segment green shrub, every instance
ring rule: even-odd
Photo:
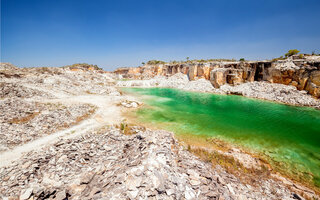
[[[93,68],[95,70],[102,70],[102,68],[100,68],[96,65],[85,63],[76,63],[76,64],[64,66],[63,68],[76,69],[86,69]]]
[[[244,58],[240,58],[239,61],[245,61],[245,59]]]
[[[286,58],[287,57],[298,54],[300,51],[296,49],[291,49],[293,50],[289,50],[288,53],[285,54]]]
[[[151,60],[147,62],[148,65],[152,65],[161,64],[165,64],[165,62],[164,61],[156,60]]]

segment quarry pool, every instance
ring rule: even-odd
[[[124,92],[139,96],[146,105],[136,112],[139,121],[162,125],[162,128],[173,131],[177,134],[189,134],[207,137],[214,137],[251,150],[260,154],[265,155],[272,166],[277,167],[281,170],[285,170],[299,178],[312,182],[316,187],[320,187],[320,111],[312,108],[291,106],[237,96],[229,95],[217,95],[204,93],[188,92],[175,89],[159,88],[121,88]]]

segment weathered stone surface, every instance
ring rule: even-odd
[[[212,84],[215,88],[218,88],[223,85],[226,84],[226,74],[225,74],[227,70],[228,69],[223,69],[217,68],[219,69],[215,69],[210,72],[210,80]]]
[[[246,198],[259,199],[281,199],[290,197],[290,191],[273,180],[271,186],[282,192],[273,195],[266,187],[264,180],[259,180],[261,187],[254,187],[250,189],[244,185],[232,175],[218,169],[213,169],[210,163],[204,163],[180,146],[171,133],[164,131],[153,131],[149,130],[141,131],[135,135],[123,135],[120,130],[114,127],[110,127],[85,134],[72,139],[62,140],[52,145],[45,147],[41,151],[28,153],[26,157],[1,170],[0,175],[1,188],[0,193],[7,197],[16,197],[27,188],[33,188],[24,196],[32,195],[35,199],[41,196],[46,196],[51,198],[64,199],[67,195],[69,199],[80,199],[89,198],[100,199],[104,198],[137,199],[147,199],[151,198],[162,199],[208,199],[219,196],[230,198],[235,194],[243,194]],[[22,166],[27,161],[39,164],[34,168],[29,165],[29,172],[32,176],[21,176],[24,172]],[[53,157],[57,159],[61,158],[65,159],[67,154],[69,161],[48,164]],[[12,179],[4,179],[10,173],[18,175]],[[109,151],[105,151],[104,144],[111,147]],[[17,180],[24,183],[12,186]],[[77,151],[73,150],[76,145]]]
[[[83,118],[90,116],[94,111],[96,107],[86,104],[65,105],[58,103],[43,103],[36,101],[30,101],[14,97],[16,98],[8,98],[0,102],[0,124],[1,122],[0,131],[0,152],[14,147],[20,144],[28,142],[40,137],[50,134],[60,129],[66,128],[78,122]]]
[[[190,81],[198,80],[203,78],[210,81],[215,88],[218,88],[225,84],[236,85],[248,82],[259,81],[267,81],[273,83],[278,83],[286,85],[293,85],[299,90],[306,90],[314,97],[319,98],[319,94],[320,80],[320,59],[316,58],[310,59],[308,56],[303,59],[295,60],[291,57],[285,60],[271,61],[239,62],[219,62],[197,63],[190,63],[151,65],[147,65],[142,67],[121,69],[116,70],[115,73],[120,74],[126,77],[131,78],[140,79],[153,78],[160,75],[165,76],[170,76],[179,73],[187,74]],[[308,79],[310,83],[308,87],[307,86]],[[139,72],[136,73],[137,68]]]
[[[304,90],[300,91],[295,87],[290,85],[286,85],[273,83],[263,82],[264,81],[256,82],[258,81],[244,83],[237,85],[232,86],[228,84],[223,84],[219,81],[225,79],[213,79],[219,73],[223,75],[225,72],[225,70],[217,69],[219,70],[211,70],[211,83],[207,80],[203,79],[199,79],[194,81],[188,81],[187,75],[180,74],[176,74],[172,76],[167,78],[163,77],[157,77],[149,80],[127,81],[121,81],[116,84],[119,86],[132,87],[136,86],[149,87],[162,87],[177,88],[185,90],[205,92],[210,92],[220,94],[233,94],[246,96],[256,98],[269,100],[294,105],[310,106],[320,108],[320,101],[307,94]],[[309,91],[315,94],[320,91],[314,84],[309,81],[306,83],[308,88],[310,87]],[[219,89],[212,87],[212,81],[215,86],[221,85]]]
[[[223,85],[220,89],[224,92],[228,94],[233,94],[246,96],[256,98],[270,100],[284,103],[294,105],[310,106],[320,108],[320,101],[316,99],[311,97],[310,95],[306,95],[306,91],[299,91],[293,86],[289,86],[281,84],[273,84],[266,82],[254,82],[250,83],[246,83],[236,86]]]
[[[33,191],[33,188],[29,188],[24,191],[22,193],[19,198],[21,200],[25,200],[29,199],[29,198],[31,195]]]

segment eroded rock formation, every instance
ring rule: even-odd
[[[198,63],[163,64],[153,65],[146,65],[136,68],[120,68],[114,71],[115,73],[121,75],[125,78],[138,79],[147,79],[158,75],[169,76],[178,73],[188,74],[189,80],[197,80],[203,78],[210,81],[215,88],[219,88],[223,85],[227,84],[232,85],[237,85],[243,83],[257,81],[267,81],[271,83],[277,83],[294,86],[299,90],[305,90],[314,97],[319,98],[320,96],[320,56],[310,56],[303,59],[295,59],[291,57],[285,60],[271,61],[260,61],[238,62],[220,62]]]

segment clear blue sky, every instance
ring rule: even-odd
[[[289,49],[297,48],[303,52],[310,53],[315,50],[320,54],[320,0],[191,0],[58,0],[1,0],[1,62],[10,62],[20,67],[39,66],[61,66],[81,62],[96,64],[108,71],[121,66],[139,66],[141,62],[156,59],[168,61],[173,60],[184,60],[188,55],[191,59],[224,58],[235,58],[258,59],[273,58],[282,55]]]

